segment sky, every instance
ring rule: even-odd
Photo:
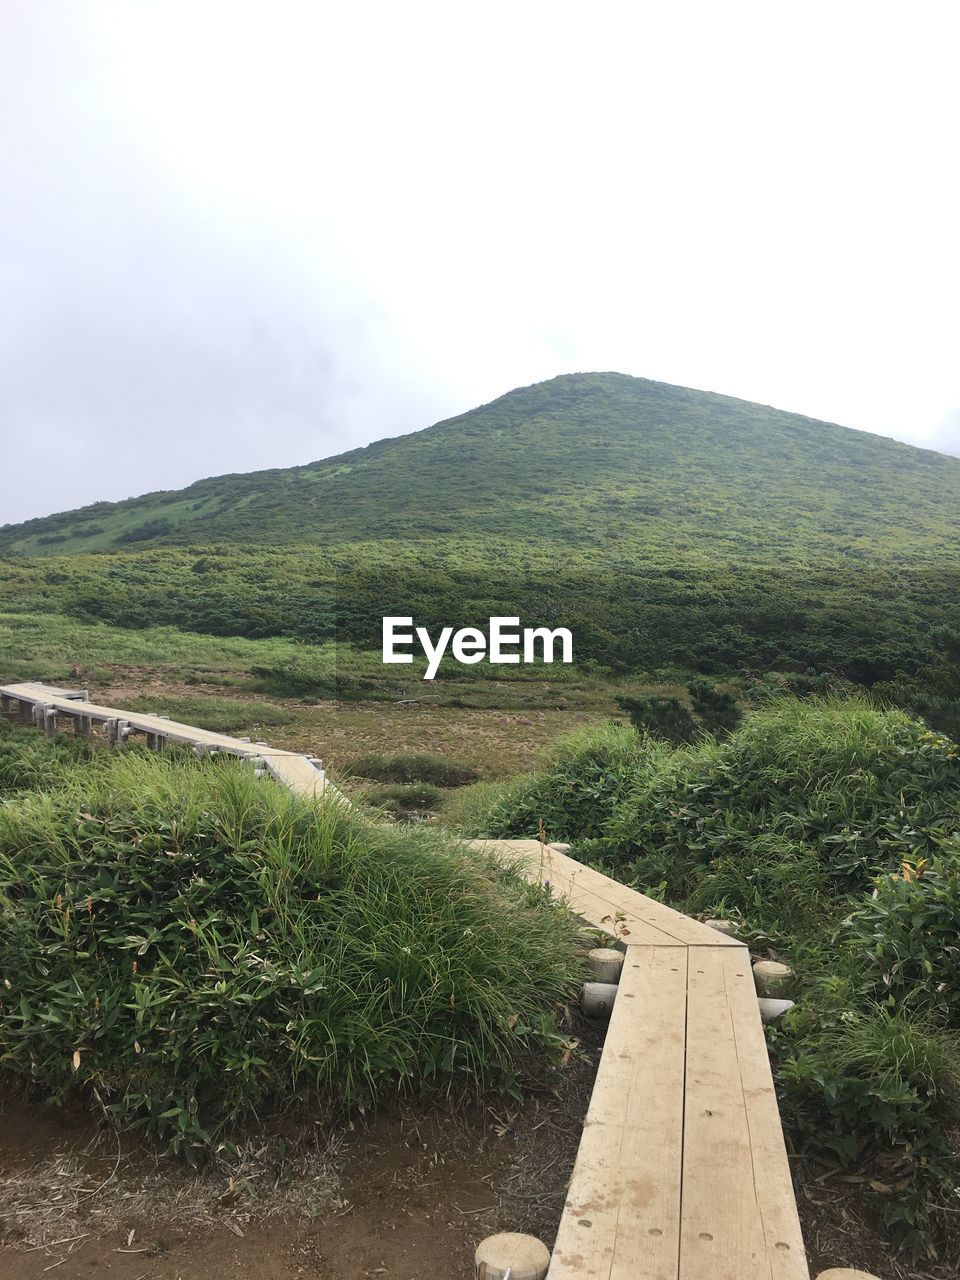
[[[482,4],[280,0],[0,0],[0,450],[5,476],[0,523],[188,483],[204,476],[307,462],[466,411],[511,389],[570,371],[611,370],[713,390],[960,454],[960,180],[957,168],[959,10],[953,1],[807,0],[807,4],[487,0]]]

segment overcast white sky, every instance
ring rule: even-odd
[[[257,0],[0,0],[0,427],[3,433],[0,522],[188,483],[205,475],[305,462],[467,410],[513,387],[574,370],[614,370],[711,389],[960,453],[960,211],[958,207],[958,5],[876,0],[587,3]]]

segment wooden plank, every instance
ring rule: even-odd
[[[735,1035],[726,994],[722,951],[704,950],[691,958],[688,975],[688,1016],[680,1275],[683,1280],[755,1280],[768,1272],[763,1234],[757,1210],[748,1124],[744,1107]]]
[[[280,756],[267,753],[264,757],[266,766],[270,773],[297,794],[309,797],[316,797],[323,793],[326,788],[325,774],[303,756]],[[265,755],[259,746],[256,750],[256,755]]]
[[[683,1096],[687,950],[630,946],[627,956],[548,1274],[548,1280],[677,1280],[683,1131]]]
[[[728,1003],[731,1010],[743,1096],[749,1131],[757,1202],[765,1242],[771,1280],[808,1280],[809,1273],[768,1051],[751,971],[734,953],[724,952],[722,959]]]
[[[319,770],[303,755],[255,744],[174,721],[165,716],[133,713],[77,699],[74,691],[63,691],[39,684],[24,683],[0,687],[0,693],[19,699],[21,708],[50,707],[58,713],[84,719],[84,724],[98,722],[106,725],[108,739],[115,743],[122,740],[123,731],[158,735],[159,742],[176,741],[205,749],[214,749],[238,756],[263,758],[266,766],[272,774],[300,795],[314,798],[329,789],[333,794],[340,795],[326,780],[323,770]]]
[[[743,944],[647,896],[632,888],[622,885],[596,870],[577,862],[565,854],[554,852],[552,866],[576,877],[579,884],[628,912],[689,945],[741,947]]]
[[[664,945],[668,939],[679,945],[727,946],[742,950],[743,944],[663,904],[659,903],[595,870],[535,840],[482,840],[470,842],[485,847],[495,847],[505,855],[520,859],[530,879],[546,879],[568,898],[573,909],[597,927],[614,931],[611,923],[622,912],[625,926],[631,930],[625,941]],[[657,930],[660,936],[649,933],[651,929]]]
[[[760,1084],[764,1075],[758,1054],[767,1050],[753,1033],[760,1027],[748,954],[699,947],[688,952],[687,1052],[679,1280],[809,1280],[798,1226],[789,1230],[790,1206],[796,1214],[792,1187],[778,1179],[769,1191],[759,1183],[768,1170],[777,1173],[776,1148],[783,1141],[778,1112],[767,1107]],[[741,1075],[741,1049],[748,1060],[749,1099]],[[754,1167],[754,1144],[764,1149],[763,1167]],[[776,1196],[788,1197],[779,1214],[772,1209]],[[763,1222],[764,1205],[772,1211],[768,1226]]]
[[[617,916],[621,908],[617,894],[602,897],[583,886],[577,876],[568,874],[565,869],[550,864],[545,858],[541,864],[540,842],[527,840],[519,841],[473,840],[471,845],[502,855],[506,859],[519,863],[520,868],[533,883],[549,882],[555,893],[567,902],[571,910],[596,927],[614,933],[617,926]],[[620,925],[629,930],[624,942],[649,945],[684,947],[684,943],[663,930],[648,923],[631,910],[624,911]],[[608,881],[611,886],[617,887],[614,881]],[[634,894],[643,901],[642,895]],[[577,868],[582,864],[572,863]]]

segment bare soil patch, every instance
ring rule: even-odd
[[[471,1273],[474,1246],[488,1233],[505,1229],[530,1231],[552,1244],[599,1060],[603,1032],[589,1024],[576,1030],[582,1047],[550,1089],[528,1094],[521,1103],[499,1097],[478,1102],[455,1098],[407,1103],[332,1129],[306,1119],[245,1143],[240,1164],[195,1173],[128,1137],[119,1144],[111,1131],[83,1116],[48,1112],[28,1103],[10,1101],[4,1108],[0,1141],[0,1280],[63,1280],[107,1274],[121,1280],[227,1279],[273,1280],[295,1276],[326,1280],[359,1280],[379,1276],[460,1280]]]

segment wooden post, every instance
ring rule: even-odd
[[[48,739],[53,739],[57,733],[57,713],[56,708],[47,706],[42,708],[43,723],[43,727],[45,734]]]
[[[11,715],[12,699],[9,695],[4,694],[0,696],[0,711],[4,715]]]
[[[25,724],[31,723],[33,716],[33,703],[21,697],[18,704],[18,715],[20,723]]]
[[[74,732],[76,737],[90,737],[92,726],[92,717],[88,715],[78,715],[74,717]]]

